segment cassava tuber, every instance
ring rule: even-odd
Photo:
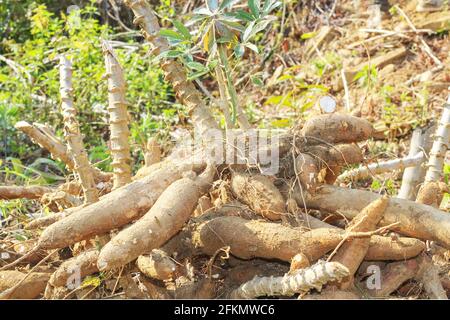
[[[176,181],[169,186],[161,195],[150,210],[139,220],[119,233],[108,243],[103,247],[100,253],[97,264],[100,270],[107,270],[121,266],[135,259],[140,255],[153,249],[158,248],[166,242],[180,230],[192,214],[199,198],[208,191],[213,181],[213,177],[215,173],[213,166],[208,166],[203,174],[194,179],[184,178]]]
[[[143,274],[150,278],[153,278],[159,280],[167,280],[171,278],[174,274],[176,270],[176,264],[163,250],[155,249],[149,254],[139,256],[136,262],[139,269]]]
[[[348,143],[362,141],[366,140],[371,137],[373,130],[372,125],[366,120],[356,117],[344,114],[335,113],[331,114],[319,115],[308,120],[304,125],[301,132],[308,140],[309,144],[330,143],[334,144],[339,143]]]
[[[230,217],[219,217],[202,223],[196,227],[192,234],[192,240],[195,246],[205,254],[211,255],[224,246],[231,246],[230,253],[242,259],[250,259],[257,257],[268,259],[277,259],[289,262],[296,254],[301,253],[312,263],[336,247],[345,237],[345,231],[323,228],[313,230],[306,232],[274,223],[244,219],[232,216]],[[424,243],[416,239],[402,238],[395,241],[389,238],[378,236],[373,236],[370,242],[370,247],[364,259],[371,260],[401,260],[417,256],[425,247]]]
[[[64,218],[47,227],[41,235],[39,239],[38,245],[43,248],[61,248],[91,237],[102,234],[119,227],[139,218],[151,207],[166,188],[173,182],[181,178],[183,173],[188,170],[193,169],[191,165],[180,166],[164,167],[141,179],[115,190],[104,196],[97,202],[84,207]]]
[[[381,220],[380,225],[384,226],[399,222],[395,228],[399,233],[424,240],[432,240],[436,241],[446,248],[450,248],[450,215],[432,207],[407,200],[395,198],[391,198],[383,219]],[[308,208],[321,210],[333,213],[338,212],[350,219],[354,218],[366,205],[381,197],[381,195],[368,191],[343,188],[335,186],[325,185],[319,188],[314,195],[306,197],[306,202],[304,205],[300,195],[295,195],[296,199],[300,206],[306,205]]]
[[[252,175],[245,173],[239,173],[237,172],[232,175],[231,186],[233,192],[238,199],[249,206],[253,211],[271,220],[276,220],[280,219],[282,214],[285,213],[285,203],[281,194],[270,179],[266,176],[255,174],[257,175]]]
[[[51,276],[48,283],[55,287],[66,286],[69,278],[74,275],[79,276],[80,279],[99,271],[96,264],[99,252],[95,249],[91,249],[93,250],[86,251],[74,257],[63,262],[58,268]]]
[[[331,260],[332,261],[341,263],[349,269],[349,277],[341,282],[340,287],[343,289],[348,289],[353,283],[353,277],[368,251],[370,244],[370,237],[366,238],[356,239],[350,239],[343,243]],[[376,200],[363,209],[349,224],[346,229],[347,231],[358,232],[363,232],[374,231],[377,225],[382,218],[389,202],[388,197],[383,197]]]
[[[44,194],[52,192],[54,189],[42,186],[0,186],[0,200],[8,200],[25,198],[30,199],[38,199],[44,195]]]
[[[50,277],[49,273],[34,272],[30,275],[17,287],[14,287],[27,275],[21,272],[13,270],[9,270],[5,271],[0,271],[0,300],[4,294],[9,299],[33,299],[39,297],[43,293],[47,283]]]

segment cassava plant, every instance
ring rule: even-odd
[[[209,132],[230,133],[218,124],[201,91],[208,92],[197,78],[210,73],[216,78],[226,127],[248,129],[250,125],[239,103],[232,70],[237,58],[243,58],[246,48],[257,51],[256,46],[249,41],[273,21],[269,14],[280,2],[251,0],[236,10],[237,0],[207,1],[205,7],[195,10],[193,19],[185,25],[174,19],[175,30],[161,29],[156,15],[146,0],[125,0],[154,57],[158,57],[166,81],[171,84],[178,102],[185,105],[194,131],[204,139],[192,159],[188,145],[181,144],[172,150],[161,150],[155,140],[149,140],[144,164],[135,175],[131,176],[132,144],[128,144],[128,120],[125,95],[125,78],[129,73],[120,67],[111,41],[97,47],[105,56],[108,92],[110,123],[109,127],[113,174],[98,172],[89,163],[76,115],[69,59],[61,58],[61,90],[66,144],[39,124],[21,126],[23,131],[67,165],[79,176],[49,189],[18,188],[18,196],[38,197],[44,191],[41,201],[58,192],[76,197],[84,192],[86,203],[70,203],[62,211],[37,218],[29,224],[23,234],[32,237],[22,251],[18,251],[15,237],[6,238],[7,250],[15,249],[14,260],[0,261],[0,298],[65,298],[77,296],[83,299],[93,292],[114,296],[123,294],[131,298],[244,298],[303,295],[314,289],[329,297],[345,296],[360,297],[349,291],[359,276],[357,272],[369,263],[387,266],[387,284],[395,261],[415,260],[406,278],[398,277],[389,288],[397,288],[404,280],[413,279],[422,282],[429,297],[444,297],[437,270],[427,261],[423,264],[429,272],[423,272],[421,255],[427,247],[423,240],[433,241],[433,248],[449,249],[450,245],[450,219],[446,213],[430,206],[366,191],[333,186],[343,167],[364,162],[364,142],[374,136],[374,128],[368,120],[342,113],[332,113],[313,116],[284,132],[279,139],[256,148],[277,147],[279,152],[270,155],[280,160],[277,172],[265,176],[260,170],[261,158],[258,154],[256,165],[236,162],[235,156],[228,162],[213,161],[205,151],[211,144]],[[247,151],[252,143],[250,130],[241,130],[237,139],[244,143],[241,151]],[[73,269],[81,285],[67,292]],[[218,144],[227,152],[236,147],[223,142],[221,137]],[[94,286],[85,294],[82,290]]]
[[[224,113],[225,118],[230,114],[231,119],[224,119],[228,125],[235,126],[237,122],[242,129],[250,129],[250,124],[240,104],[232,75],[233,70],[232,63],[237,59],[241,59],[247,48],[259,54],[258,47],[250,41],[259,32],[266,29],[274,17],[268,15],[282,3],[278,0],[265,0],[263,4],[258,0],[248,0],[247,4],[250,11],[234,10],[233,6],[242,1],[239,0],[225,0],[220,3],[216,0],[206,0],[206,6],[193,10],[193,17],[184,24],[176,19],[172,21],[177,31],[162,28],[160,35],[165,36],[172,48],[160,55],[165,58],[178,58],[190,72],[189,79],[195,79],[210,73],[217,81],[222,100],[225,104]],[[188,27],[197,27],[193,36]],[[206,55],[207,59],[202,59],[200,55]],[[231,113],[227,111],[231,106]]]

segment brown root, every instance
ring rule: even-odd
[[[234,173],[232,178],[231,185],[232,190],[236,197],[242,202],[248,205],[255,212],[271,220],[276,220],[280,219],[282,214],[285,213],[285,204],[282,195],[267,176],[259,175],[252,175],[244,173]]]
[[[63,262],[58,268],[51,276],[48,283],[55,287],[66,286],[68,281],[71,277],[76,276],[81,279],[86,276],[90,275],[99,271],[96,264],[99,252],[96,249],[84,252],[70,259]]]
[[[417,195],[416,202],[423,204],[432,206],[438,209],[443,199],[444,193],[450,191],[448,187],[445,183],[441,182],[426,182],[419,190]]]
[[[212,182],[215,171],[212,167],[208,167],[203,174],[194,180],[187,178],[181,179],[173,183],[163,192],[154,205],[142,219],[122,231],[103,247],[99,255],[98,264],[100,270],[107,270],[121,266],[135,259],[140,255],[144,253],[160,247],[172,237],[181,230],[183,226],[191,216],[200,197],[203,194],[208,190]]]
[[[30,275],[17,287],[14,287],[25,278],[26,274],[18,271],[12,270],[7,271],[0,271],[0,299],[2,299],[2,296],[7,296],[7,299],[34,299],[40,296],[44,291],[47,283],[50,277],[50,273],[43,273],[35,272]]]
[[[332,258],[331,261],[338,262],[346,266],[349,270],[349,278],[341,283],[339,288],[348,289],[353,282],[353,277],[362,261],[366,255],[370,245],[370,236],[369,238],[353,239],[345,241]],[[389,201],[388,197],[383,197],[376,200],[363,209],[351,222],[345,230],[353,232],[360,232],[375,231],[376,226],[383,216]]]
[[[26,199],[37,199],[41,198],[44,194],[48,193],[53,192],[52,188],[41,186],[31,186],[27,187],[23,186],[0,186],[0,200],[8,200],[25,198]]]
[[[154,249],[151,253],[147,255],[143,255],[139,256],[136,263],[138,268],[145,276],[159,280],[167,280],[172,278],[176,270],[176,265],[172,259],[163,251],[158,249]]]
[[[277,259],[288,262],[298,253],[304,254],[312,264],[324,255],[334,249],[345,238],[345,231],[322,228],[305,232],[301,230],[288,227],[279,224],[252,220],[247,220],[237,217],[218,217],[203,223],[196,227],[192,234],[192,240],[195,246],[202,252],[209,255],[213,254],[222,247],[227,246],[231,247],[230,253],[242,259],[251,259],[256,257],[268,259]],[[402,259],[406,256],[410,258],[416,256],[423,250],[424,244],[417,240],[409,241],[399,240],[401,244],[393,245],[391,239],[378,236],[373,236],[365,259],[372,260],[374,256],[384,260],[394,258]]]
[[[394,228],[400,233],[412,237],[424,240],[433,240],[439,243],[446,248],[450,248],[450,216],[446,213],[427,205],[419,204],[405,199],[391,198],[384,216],[380,223],[381,227],[395,223],[400,223]],[[349,189],[333,186],[326,185],[317,190],[316,194],[307,197],[306,202],[306,206],[312,209],[316,209],[328,212],[343,214],[347,218],[352,219],[368,204],[381,197],[381,195],[368,191]],[[299,195],[295,195],[300,207],[304,205],[302,199]]]
[[[142,216],[156,201],[161,194],[169,185],[181,177],[183,173],[191,168],[191,166],[178,167],[177,165],[172,167],[164,167],[143,178],[111,192],[103,197],[97,202],[84,207],[64,218],[47,227],[41,235],[39,241],[39,245],[43,248],[61,248],[106,232],[124,225]]]
[[[334,144],[339,143],[349,143],[367,140],[373,134],[373,127],[369,122],[361,118],[356,117],[344,114],[335,113],[333,114],[319,115],[308,120],[302,128],[302,134],[307,138],[309,138],[308,143],[313,144],[317,144],[325,142]]]

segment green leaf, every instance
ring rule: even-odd
[[[258,54],[259,52],[259,51],[256,45],[255,45],[251,43],[247,43],[243,45],[247,46],[246,47]]]
[[[193,12],[194,14],[210,16],[213,14],[208,8],[196,8],[198,9],[194,9]]]
[[[245,27],[241,25],[241,24],[237,22],[224,19],[221,19],[217,21],[219,21],[223,24],[224,24],[230,27],[230,28],[238,31],[241,32],[245,31]]]
[[[182,34],[176,33],[178,32],[168,29],[161,29],[159,33],[160,35],[165,37],[168,38],[179,40],[183,40],[185,39]]]
[[[275,105],[280,103],[283,97],[281,96],[271,96],[266,100],[265,104],[270,104]]]
[[[206,4],[208,8],[211,12],[216,12],[219,7],[218,0],[207,0],[206,3]]]
[[[202,64],[198,62],[190,62],[186,64],[188,68],[189,68],[193,70],[200,71],[204,71],[208,69]]]
[[[167,50],[169,51],[165,51],[158,55],[158,58],[175,58],[179,57],[183,55],[183,52],[176,50]]]
[[[287,118],[283,119],[278,119],[271,121],[271,126],[275,128],[287,128],[291,126],[291,122],[290,119],[286,119]]]
[[[256,85],[257,86],[262,87],[264,84],[262,80],[257,76],[252,76],[251,79],[252,83]]]
[[[282,2],[281,1],[271,0],[266,0],[264,3],[263,9],[263,13],[264,17],[266,15],[276,8],[282,4]]]
[[[176,29],[183,35],[184,39],[189,40],[191,39],[191,35],[189,31],[181,22],[177,20],[173,20],[173,23]]]
[[[224,0],[223,2],[222,0],[221,6],[220,4],[219,10],[224,10],[224,9],[232,7],[233,5],[241,1],[242,0]]]
[[[0,83],[4,82],[8,82],[6,81],[10,80],[10,77],[4,74],[0,73]]]
[[[228,13],[224,15],[230,15],[236,18],[237,19],[244,21],[250,22],[255,20],[255,17],[251,14],[243,10],[238,10],[237,12],[233,13]]]
[[[241,44],[239,44],[235,46],[234,51],[236,55],[236,57],[238,57],[239,58],[243,56],[245,52],[245,47]]]
[[[294,78],[294,76],[292,75],[283,75],[279,77],[276,81],[277,83],[282,82],[286,80],[289,80]]]
[[[254,17],[259,18],[260,14],[259,8],[260,6],[260,0],[248,0],[248,5]]]
[[[101,282],[101,281],[100,277],[92,276],[87,276],[83,281],[83,282],[81,285],[82,288],[85,288],[91,286],[96,287],[100,286]]]
[[[207,66],[210,70],[214,69],[218,64],[218,60],[216,59],[211,61],[210,61],[208,65]]]
[[[306,33],[302,34],[300,38],[303,40],[305,40],[315,37],[317,33],[315,32],[308,32],[310,33]]]
[[[209,71],[207,68],[206,70],[193,73],[189,75],[188,80],[193,80],[198,78],[210,72]]]
[[[255,23],[255,21],[252,21],[247,27],[243,34],[242,38],[243,42],[247,42],[250,37],[251,37]]]
[[[243,41],[244,43],[248,42],[251,38],[259,32],[265,29],[271,21],[272,20],[264,20],[255,24],[255,22],[251,22],[245,31],[243,35]]]

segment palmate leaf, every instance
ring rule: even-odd
[[[244,32],[242,39],[244,43],[248,42],[251,38],[259,32],[265,29],[271,21],[272,20],[267,19],[259,22],[253,21],[250,23]]]
[[[263,11],[262,9],[263,16],[267,15],[268,14],[273,10],[282,4],[282,2],[281,1],[273,0],[267,0],[264,2]]]
[[[204,8],[198,8],[193,10],[193,14],[198,15],[203,15],[210,16],[214,14],[207,8],[203,7]]]
[[[223,10],[231,7],[241,1],[242,0],[224,0],[223,2],[222,0],[221,6],[220,4],[219,10]]]
[[[237,22],[228,20],[229,19],[219,19],[218,21],[223,24],[228,26],[228,27],[232,29],[240,32],[244,32],[246,28],[244,26]]]
[[[190,81],[194,80],[210,72],[209,71],[207,68],[205,71],[201,71],[190,74],[187,79]]]
[[[219,7],[219,5],[218,0],[207,0],[206,3],[206,4],[208,8],[211,12],[216,12]]]
[[[255,20],[255,17],[251,14],[243,10],[237,10],[236,12],[230,13],[226,13],[225,16],[229,15],[235,17],[235,18],[240,20],[243,21],[251,22],[251,21]]]
[[[157,58],[176,58],[182,56],[184,53],[182,51],[174,50],[167,50],[169,51],[165,51],[159,54]]]
[[[180,33],[184,38],[185,40],[189,40],[191,39],[191,35],[189,31],[180,21],[176,20],[174,20],[173,23],[175,27]]]
[[[161,29],[159,33],[161,36],[165,37],[169,40],[177,40],[182,41],[185,39],[183,35],[173,30],[167,29]]]
[[[259,11],[260,5],[260,0],[248,0],[248,5],[254,17],[259,18],[260,14],[260,9]]]
[[[188,68],[189,68],[196,71],[203,71],[208,70],[204,65],[198,62],[193,61],[186,64]]]

